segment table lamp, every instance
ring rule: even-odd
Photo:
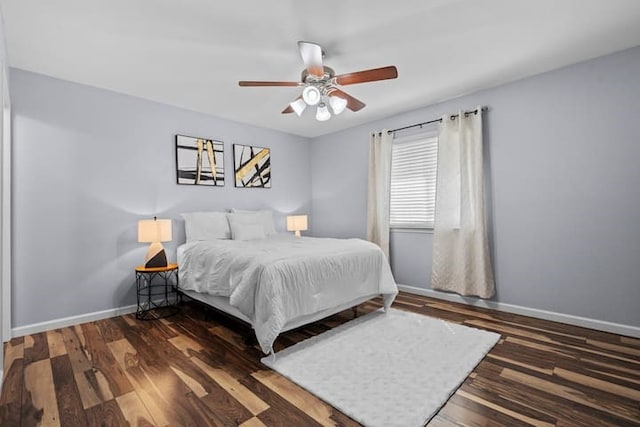
[[[168,265],[167,260],[166,253],[161,242],[172,241],[172,221],[169,219],[158,219],[155,217],[151,220],[140,220],[138,223],[138,242],[145,243],[151,243],[145,258],[145,268],[152,268],[165,267]]]
[[[287,217],[287,231],[295,231],[295,237],[301,237],[300,231],[304,231],[308,229],[308,224],[307,215],[292,215]]]

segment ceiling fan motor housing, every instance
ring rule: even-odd
[[[321,78],[317,76],[309,73],[307,69],[304,69],[301,74],[301,81],[306,84],[321,83],[328,83],[335,75],[335,71],[331,68],[327,66],[323,66],[324,74]]]
[[[326,96],[329,94],[330,90],[335,84],[334,79],[335,73],[333,69],[327,66],[323,66],[324,73],[322,77],[317,76],[309,73],[308,70],[304,69],[301,74],[301,82],[306,86],[315,86],[320,92],[322,96]]]

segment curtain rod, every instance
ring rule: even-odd
[[[425,125],[438,122],[442,122],[442,118],[432,120],[428,121],[407,126],[386,131],[389,133],[389,134],[408,129],[416,127],[421,127]],[[478,111],[477,107],[476,109],[464,112],[465,117],[472,113],[477,116]],[[458,114],[454,114],[450,116],[451,120],[458,116]],[[481,107],[481,111],[488,111],[486,106]]]

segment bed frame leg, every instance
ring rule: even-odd
[[[251,331],[243,337],[244,345],[248,347],[252,347],[258,344],[257,339],[253,331]]]

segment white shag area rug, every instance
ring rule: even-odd
[[[500,338],[498,334],[452,323],[418,314],[392,309],[385,313],[380,309],[290,347],[271,357],[262,358],[262,363],[275,370],[357,421],[367,426],[402,427],[423,426],[432,418]]]

